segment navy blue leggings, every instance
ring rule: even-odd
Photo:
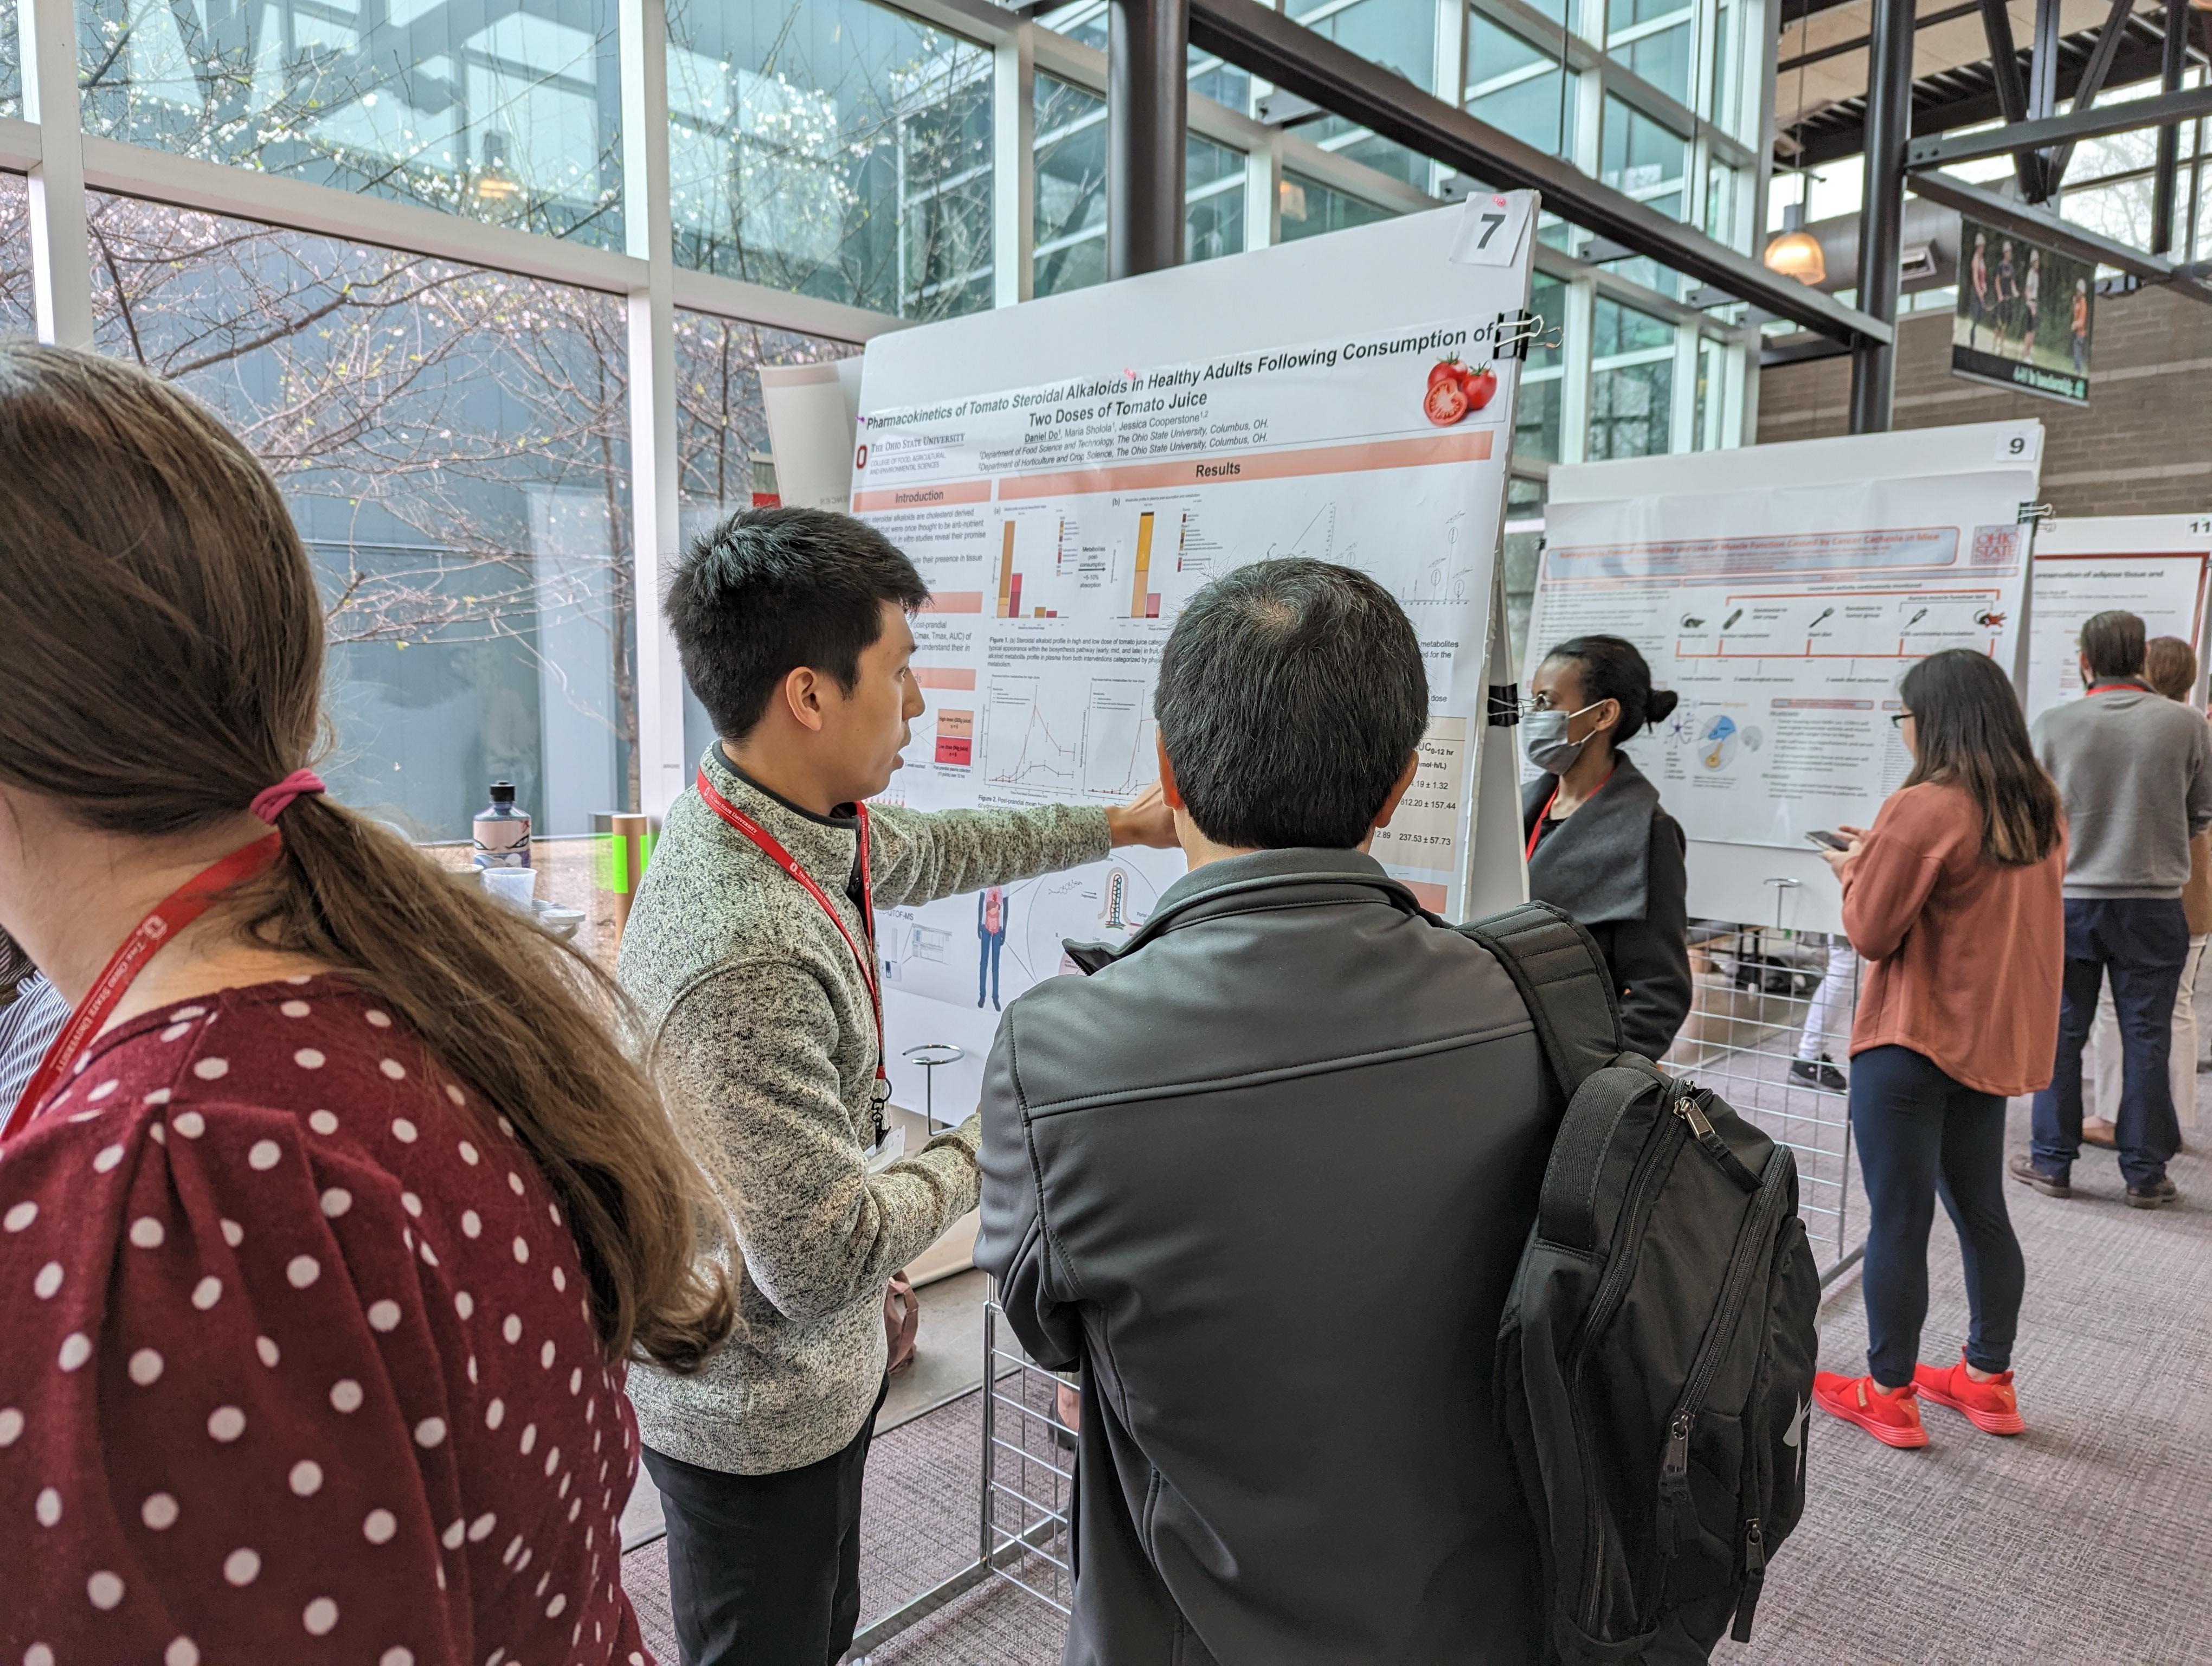
[[[1892,1044],[1855,1054],[1850,1079],[1850,1111],[1870,1212],[1863,1282],[1869,1329],[1869,1369],[1879,1384],[1892,1389],[1911,1382],[1928,1305],[1927,1256],[1936,1200],[1940,1196],[1959,1234],[1972,1318],[1965,1357],[1976,1368],[1993,1373],[2008,1370],[2026,1282],[2024,1260],[2008,1218],[2002,1179],[2007,1104],[2003,1097],[1966,1088],[1920,1053]]]

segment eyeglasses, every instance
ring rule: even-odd
[[[1889,720],[1894,728],[1901,729],[1903,723],[1914,716],[1910,710],[1896,712],[1891,714]]]

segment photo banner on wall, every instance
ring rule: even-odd
[[[1962,216],[1960,272],[1952,349],[1952,374],[2079,405],[2087,406],[2096,273],[2094,264]]]
[[[851,507],[913,559],[933,595],[915,622],[915,674],[927,703],[889,795],[916,809],[1121,803],[1156,781],[1158,740],[1152,697],[1160,652],[1180,613],[1210,581],[1256,560],[1301,556],[1362,570],[1396,597],[1417,628],[1429,672],[1431,721],[1414,784],[1371,854],[1431,909],[1459,918],[1468,895],[1487,705],[1495,578],[1534,240],[1534,194],[1513,194],[877,337],[866,348]],[[913,1039],[987,1053],[1001,1006],[1034,982],[1071,970],[1064,940],[1127,942],[1185,868],[1180,853],[1127,849],[1093,866],[878,915],[891,1053]]]

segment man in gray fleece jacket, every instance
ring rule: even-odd
[[[2111,611],[2089,618],[2080,633],[2084,697],[2045,711],[2033,726],[2036,754],[2058,785],[2068,819],[2065,965],[2053,1081],[2034,1097],[2031,1154],[2012,1159],[2013,1177],[2053,1197],[2070,1197],[2070,1168],[2080,1149],[2082,1116],[2081,1058],[2106,974],[2110,973],[2122,1040],[2124,1070],[2114,1139],[2130,1205],[2157,1208],[2177,1195],[2165,1168],[2180,1142],[2167,1072],[2172,1009],[2190,941],[2181,895],[2191,873],[2190,840],[2212,824],[2212,739],[2203,713],[2157,694],[2144,683],[2145,625],[2136,614]]]
[[[700,760],[701,780],[672,807],[625,931],[617,976],[638,1008],[640,1050],[733,1219],[742,1326],[727,1347],[694,1377],[635,1366],[629,1388],[668,1525],[673,1615],[684,1665],[832,1666],[850,1644],[858,1618],[859,1505],[866,1450],[885,1383],[884,1293],[890,1277],[977,1202],[975,1118],[873,1175],[867,1170],[882,1083],[872,907],[921,903],[1099,859],[1117,843],[1173,844],[1173,821],[1153,793],[1126,810],[1066,806],[930,814],[860,805],[888,786],[922,700],[908,666],[915,647],[908,617],[928,595],[913,565],[878,532],[845,515],[778,508],[736,514],[696,542],[676,571],[665,606],[688,680],[722,737]]]

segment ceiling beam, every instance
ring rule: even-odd
[[[1513,137],[1255,0],[1190,0],[1190,44],[1415,151],[1495,187],[1536,189],[1547,209],[1577,226],[1773,313],[1839,341],[1887,344],[1893,335],[1887,324],[1768,269],[1760,263],[1595,180],[1571,164]]]
[[[1815,167],[1863,154],[1863,112],[1838,111],[1818,114],[1798,126],[1801,150],[1777,158],[1785,167]],[[1916,100],[1911,128],[1915,137],[1934,136],[1960,128],[2008,119],[1993,88],[1939,102],[1930,95],[1925,103]],[[2161,71],[2162,43],[2156,36],[2133,30],[2118,52],[2107,84],[2114,88],[2158,77]],[[2071,95],[2080,75],[2062,66],[2058,88],[2062,101]],[[1923,80],[1917,89],[1925,96],[1929,90]],[[1832,113],[1833,120],[1824,124],[1821,115]]]
[[[1994,92],[2003,119],[2010,125],[2027,119],[2027,97],[2006,0],[1979,0],[1987,44],[1990,47]],[[2037,181],[2035,160],[2032,154],[2021,153],[2014,156],[2015,177],[2024,196],[2032,195]],[[1908,168],[1911,165],[1908,146]]]
[[[2212,287],[2191,269],[2088,230],[2051,212],[1938,171],[1914,173],[1908,183],[1913,194],[1954,209],[1984,223],[2087,261],[2109,265],[2148,282],[2164,284],[2191,299],[2212,305]]]
[[[2134,9],[2135,0],[2112,0],[2107,19],[2098,35],[2096,46],[2077,85],[2071,113],[2078,116],[2093,109],[2106,84]],[[2057,144],[2043,155],[2046,198],[2057,193],[2075,148],[2071,141]]]
[[[1776,72],[1780,75],[1870,48],[1871,35],[1861,35],[1815,49],[1777,63]],[[1917,16],[1914,26],[1916,32],[1973,15],[1981,11],[1987,0],[1965,0],[1963,3]]]
[[[2212,115],[2212,85],[2087,109],[2034,121],[2019,121],[1996,130],[1952,136],[1940,135],[1915,139],[1908,144],[1905,166],[1910,170],[1949,167],[1958,163],[2031,150]]]

